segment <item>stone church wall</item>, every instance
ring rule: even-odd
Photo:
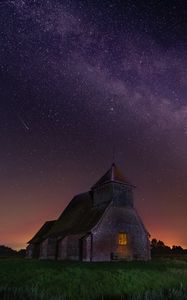
[[[55,259],[56,249],[56,240],[57,239],[49,238],[45,240],[41,243],[40,248],[40,254],[39,258],[42,259]]]
[[[33,257],[34,244],[29,244],[26,249],[26,258],[32,259]]]
[[[111,206],[106,212],[103,217],[99,225],[94,228],[93,235],[93,261],[109,261],[116,258],[120,259],[129,260],[135,259],[140,260],[150,260],[149,242],[147,234],[142,224],[136,214],[136,212],[133,208],[117,207]],[[118,235],[121,231],[127,234],[127,245],[120,246],[118,243]]]
[[[66,260],[68,259],[67,254],[67,237],[66,237],[62,239],[58,242],[58,255],[57,259],[60,260]]]

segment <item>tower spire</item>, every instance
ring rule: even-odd
[[[127,177],[123,176],[123,175],[120,170],[119,170],[115,164],[116,163],[112,163],[112,165],[108,171],[92,186],[92,188],[96,188],[101,186],[107,183],[115,182],[116,183],[127,185],[132,187],[136,187],[130,183]]]
[[[116,148],[115,150],[115,145],[113,145],[112,159],[112,164],[116,163],[115,162],[115,157],[116,159],[115,155],[116,157],[116,150],[115,152]]]

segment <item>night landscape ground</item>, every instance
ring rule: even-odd
[[[126,262],[104,263],[89,263],[67,262],[41,261],[21,259],[0,259],[0,299],[3,300],[59,300],[70,299],[74,300],[79,299],[85,300],[90,299],[155,299],[159,300],[164,299],[187,299],[187,257],[182,260],[160,259],[147,262]]]

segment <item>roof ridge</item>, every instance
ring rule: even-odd
[[[107,183],[111,182],[115,182],[127,185],[133,186],[129,181],[127,177],[123,175],[119,168],[118,168],[114,162],[113,162],[111,166],[107,171],[92,187],[92,189],[99,187]]]

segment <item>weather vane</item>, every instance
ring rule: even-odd
[[[115,145],[113,145],[112,159],[112,163],[116,162],[115,161],[116,152],[115,149]]]

